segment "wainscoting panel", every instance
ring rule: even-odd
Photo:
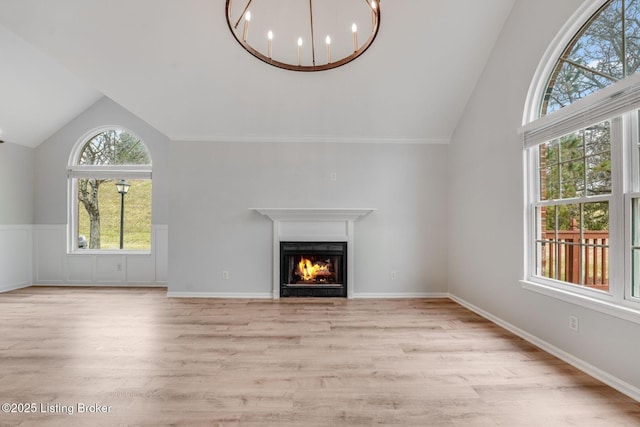
[[[152,226],[152,249],[150,254],[125,254],[111,253],[97,254],[83,253],[68,254],[66,250],[66,225],[36,225],[33,232],[34,252],[35,261],[33,285],[59,285],[134,286],[167,286],[168,240],[168,229],[167,225]],[[29,277],[27,285],[32,283]]]
[[[34,282],[53,284],[63,284],[66,278],[64,272],[65,263],[64,262],[65,246],[66,242],[65,237],[66,226],[52,225],[36,225],[34,228],[34,251],[35,267]]]
[[[154,229],[155,264],[156,278],[156,282],[168,284],[168,226],[164,225],[156,225]]]
[[[93,275],[93,257],[83,256],[68,256],[66,260],[67,262],[67,280],[72,283],[76,283],[81,284],[91,282]]]
[[[0,225],[0,292],[20,288],[30,285],[32,278],[32,233],[33,225]]]

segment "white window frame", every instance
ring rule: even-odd
[[[79,218],[78,205],[78,179],[89,178],[100,178],[116,180],[122,179],[131,180],[152,180],[152,164],[146,165],[119,165],[115,166],[107,165],[79,165],[79,158],[86,143],[100,133],[110,130],[120,130],[137,137],[144,144],[143,140],[127,128],[117,125],[108,125],[93,129],[82,136],[72,150],[69,159],[67,173],[67,203],[68,207],[67,232],[67,254],[80,255],[120,255],[124,254],[149,255],[153,248],[153,234],[150,229],[151,245],[149,250],[130,250],[124,249],[120,250],[82,249],[78,249],[77,235],[76,231],[78,227]]]
[[[640,74],[636,73],[544,117],[538,118],[542,97],[546,89],[548,78],[565,47],[583,25],[607,0],[598,0],[584,3],[558,34],[546,52],[534,76],[526,101],[523,118],[523,126],[519,131],[523,138],[524,189],[525,253],[524,277],[521,281],[523,288],[618,317],[640,324],[640,298],[632,297],[631,240],[631,200],[640,195],[639,181],[640,175],[638,153],[638,110],[640,106]],[[535,204],[538,192],[538,145],[605,120],[611,120],[612,138],[612,197],[610,203],[610,213],[609,292],[598,291],[536,276],[536,225]]]

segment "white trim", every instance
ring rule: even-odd
[[[490,321],[516,335],[537,347],[545,351],[606,384],[633,399],[640,402],[640,389],[600,369],[529,333],[454,295],[449,293],[450,299]]]
[[[322,135],[292,136],[272,136],[250,135],[242,136],[226,135],[171,135],[171,141],[190,142],[236,143],[327,143],[348,144],[352,143],[363,144],[416,144],[445,145],[450,144],[451,138],[417,138],[395,137],[359,137]]]
[[[640,108],[640,73],[636,73],[604,88],[569,105],[559,110],[523,125],[518,131],[523,137],[525,148],[533,147],[553,139],[558,138],[596,123],[602,122]]]
[[[582,294],[527,280],[519,280],[523,289],[531,291],[586,308],[621,319],[640,324],[640,310],[625,306],[617,302],[612,302]]]
[[[151,250],[146,252],[140,251],[92,251],[67,253],[65,247],[67,225],[56,225],[47,224],[33,226],[33,277],[32,284],[48,286],[56,284],[62,286],[72,285],[83,286],[117,286],[134,287],[138,286],[165,287],[167,283],[166,265],[168,261],[166,252],[168,245],[167,236],[168,224],[151,225]],[[98,270],[98,266],[103,260],[114,265],[121,264],[122,270],[118,270],[118,278],[111,275],[104,277]],[[41,247],[37,242],[42,236],[42,231],[47,231],[50,253],[45,254],[41,253]],[[82,274],[74,279],[73,268],[79,262],[90,268],[90,273]],[[53,270],[47,271],[39,264],[41,260],[46,260],[50,266],[54,266]]]
[[[168,288],[168,282],[134,282],[130,283],[124,282],[104,281],[96,282],[83,282],[65,281],[62,283],[49,283],[45,282],[35,283],[29,286],[38,287],[75,287],[98,288],[135,288],[139,287],[146,288]]]
[[[354,221],[359,218],[377,210],[376,208],[250,208],[250,210],[254,210],[263,215],[267,216],[274,221]]]
[[[233,293],[223,292],[177,292],[169,291],[166,296],[176,298],[216,298],[239,299],[272,299],[273,295],[269,292],[265,293],[241,293],[237,292]],[[419,292],[415,293],[354,293],[353,299],[441,299],[449,298],[449,294],[445,292],[434,293],[424,292]],[[290,299],[295,301],[295,298]]]
[[[446,292],[434,292],[436,293],[428,292],[404,293],[369,293],[366,292],[362,293],[354,293],[354,298],[357,299],[424,299],[422,298],[433,299],[435,298],[440,299],[444,299],[449,298],[449,294]]]
[[[561,28],[549,45],[542,57],[535,72],[525,101],[522,124],[524,125],[538,118],[539,110],[549,78],[560,56],[567,46],[570,41],[598,9],[604,5],[608,0],[586,0],[574,13]]]
[[[377,210],[376,208],[251,208],[250,210],[255,211],[270,218],[273,223],[272,227],[273,241],[272,267],[273,275],[272,299],[280,299],[280,243],[284,241],[334,241],[347,242],[347,298],[353,298],[354,280],[354,221]],[[322,233],[306,240],[307,232],[298,233],[294,236],[282,234],[282,223],[300,222],[345,223],[346,236],[337,236],[333,234]],[[333,240],[326,240],[329,236]],[[286,237],[293,240],[285,240]],[[337,239],[333,237],[342,237]]]
[[[166,295],[169,298],[210,298],[233,299],[267,299],[271,300],[273,296],[271,292],[263,293],[246,293],[214,292],[178,292],[168,291]]]
[[[10,287],[4,287],[0,288],[0,294],[26,288],[33,286],[33,285],[29,283],[25,283],[23,284],[13,284],[8,286]]]

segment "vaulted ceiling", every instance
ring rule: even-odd
[[[515,0],[381,0],[381,29],[375,42],[365,54],[348,65],[327,71],[310,73],[293,72],[271,67],[245,52],[230,33],[224,15],[226,0],[0,0],[0,51],[3,59],[0,69],[0,139],[34,147],[105,94],[109,97],[174,140],[238,141],[243,140],[277,140],[305,142],[309,140],[447,142],[451,136]]]

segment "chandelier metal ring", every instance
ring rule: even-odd
[[[270,65],[280,68],[295,71],[323,71],[339,67],[352,61],[364,53],[371,45],[377,36],[380,26],[380,0],[322,0],[319,6],[311,0],[226,0],[225,13],[229,28],[234,37],[243,48],[257,58]]]

